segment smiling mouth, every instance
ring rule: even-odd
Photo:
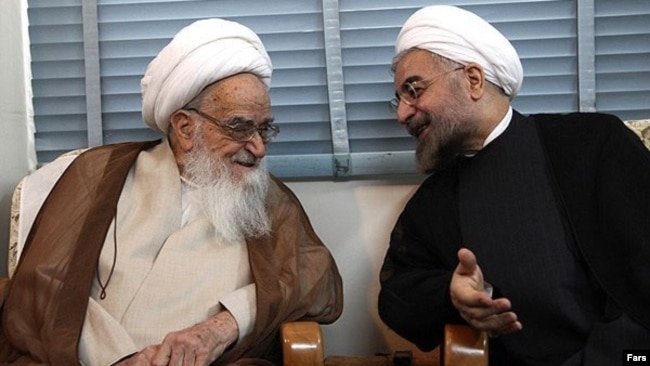
[[[419,137],[426,128],[430,126],[431,122],[432,121],[425,121],[424,123],[420,123],[407,126],[407,131],[413,136],[416,138],[420,138]]]
[[[232,164],[236,164],[246,168],[252,168],[258,165],[259,159],[255,157],[252,153],[247,151],[243,150],[232,156],[231,161]]]

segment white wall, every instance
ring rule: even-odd
[[[396,336],[385,327],[377,315],[378,274],[388,242],[389,233],[401,209],[419,182],[419,178],[403,178],[379,180],[289,182],[290,186],[301,200],[311,220],[315,230],[331,250],[338,264],[344,283],[344,311],[340,319],[333,324],[323,327],[325,350],[328,355],[372,355],[376,353],[391,353],[397,350],[414,349],[412,345]],[[29,161],[33,162],[32,133],[28,127],[29,106],[26,102],[29,98],[29,92],[26,87],[24,64],[24,0],[0,1],[0,101],[0,169],[0,229],[0,244],[8,241],[9,206],[14,185],[28,172]],[[6,276],[6,244],[0,246],[0,276]]]
[[[14,187],[23,175],[27,174],[29,157],[34,155],[28,152],[28,126],[27,119],[28,109],[27,102],[29,93],[25,87],[26,82],[24,37],[25,0],[0,1],[0,157],[0,213],[0,243],[8,242],[9,211],[11,196]],[[6,244],[2,244],[0,252],[0,276],[6,276],[6,269],[7,255]]]
[[[325,351],[329,355],[372,355],[378,353],[392,353],[397,350],[410,350],[419,353],[413,345],[398,337],[383,324],[378,316],[376,303],[379,290],[378,275],[388,243],[389,234],[401,210],[420,182],[420,178],[393,178],[385,180],[362,180],[343,182],[292,182],[288,183],[300,199],[317,233],[330,249],[339,267],[344,283],[344,310],[340,319],[333,324],[323,327]]]

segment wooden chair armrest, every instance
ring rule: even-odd
[[[283,361],[283,366],[324,366],[324,354],[322,336],[322,332],[318,323],[311,321],[296,321],[283,323],[280,328],[280,334],[282,343]]]
[[[318,323],[311,321],[296,321],[281,324],[280,333],[282,343],[283,361],[283,366],[323,366],[327,364],[344,365],[373,365],[372,360],[384,364],[390,359],[386,357],[374,357],[379,360],[367,357],[350,357],[338,356],[324,358],[322,332]],[[445,326],[444,342],[440,348],[440,365],[447,366],[488,366],[488,338],[486,332],[479,332],[466,325],[453,325],[449,324]],[[410,365],[425,365],[438,364],[436,360],[414,358]]]
[[[457,325],[447,324],[445,327],[443,349],[441,349],[441,364],[447,366],[453,365],[457,366],[461,365],[466,366],[488,366],[488,337],[486,332],[477,331],[466,325]]]

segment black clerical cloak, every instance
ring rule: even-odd
[[[650,221],[650,154],[640,140],[615,117],[601,114],[537,115],[525,117],[515,111],[512,122],[536,124],[548,166],[552,188],[580,259],[586,263],[589,274],[615,305],[644,327],[650,330]],[[384,322],[398,333],[426,351],[440,344],[444,323],[463,322],[450,302],[448,289],[452,272],[457,264],[456,254],[462,243],[457,204],[458,164],[452,164],[430,176],[408,202],[393,231],[380,279],[382,287],[379,298],[379,312]]]

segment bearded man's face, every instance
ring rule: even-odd
[[[244,148],[237,153],[242,156],[234,156],[229,159],[244,159],[251,162],[251,166],[244,172],[234,170],[234,163],[210,152],[206,147],[202,135],[196,134],[194,142],[194,148],[186,155],[184,163],[184,175],[192,184],[190,191],[190,196],[194,203],[199,205],[205,215],[211,222],[215,228],[215,233],[227,242],[232,242],[246,238],[262,236],[270,232],[270,222],[266,208],[266,197],[269,181],[269,177],[264,159],[255,159]]]

